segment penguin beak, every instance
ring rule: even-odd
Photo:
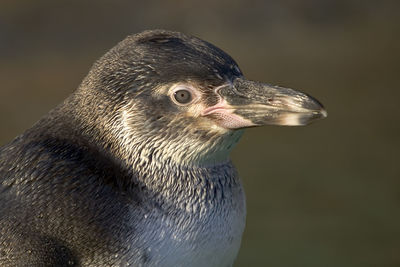
[[[232,129],[266,125],[275,125],[296,126],[305,125],[313,121],[327,117],[327,112],[319,101],[312,97],[304,93],[292,89],[284,88],[238,78],[230,85],[221,87],[217,91],[221,98],[219,103],[211,107],[206,108],[203,112],[203,116],[210,116],[221,126],[225,128]]]

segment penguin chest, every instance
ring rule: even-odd
[[[227,196],[217,198],[212,201],[205,199],[201,200],[185,199],[186,203],[180,201],[180,208],[171,210],[169,212],[154,210],[150,213],[141,215],[143,219],[140,224],[136,229],[140,230],[140,236],[135,236],[135,240],[132,240],[134,253],[139,254],[132,257],[134,266],[232,266],[240,247],[241,239],[245,224],[245,197],[241,188],[237,188],[234,192],[229,192]]]

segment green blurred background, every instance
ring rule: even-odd
[[[94,61],[128,34],[154,28],[172,29],[195,35],[217,45],[235,58],[248,78],[302,90],[318,98],[326,107],[329,114],[328,118],[306,127],[269,127],[249,129],[232,155],[243,179],[247,195],[248,216],[246,229],[236,266],[400,266],[400,167],[399,156],[400,112],[398,105],[400,98],[400,1],[313,0],[299,1],[210,1],[57,1],[1,0],[0,5],[0,144],[4,144],[29,127],[44,114],[59,103],[77,87]]]

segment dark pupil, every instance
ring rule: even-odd
[[[185,104],[190,102],[192,98],[190,92],[186,90],[179,90],[174,93],[174,94],[176,101],[182,104]]]

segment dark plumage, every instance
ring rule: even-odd
[[[302,125],[327,114],[315,99],[296,91],[245,80],[235,61],[221,50],[202,40],[175,32],[156,30],[130,36],[113,48],[96,62],[78,89],[61,104],[23,134],[0,149],[0,266],[231,266],[239,248],[245,220],[245,201],[241,183],[229,158],[229,152],[242,134],[243,128],[267,124],[290,125]]]

